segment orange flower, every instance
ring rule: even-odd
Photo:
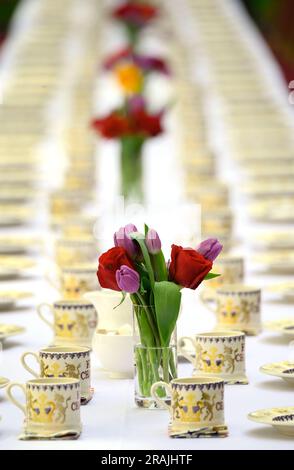
[[[139,93],[142,89],[143,83],[143,75],[140,69],[134,64],[128,63],[129,64],[124,64],[117,66],[115,71],[117,80],[122,88],[126,94],[135,94]]]

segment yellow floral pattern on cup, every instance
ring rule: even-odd
[[[50,400],[45,393],[41,393],[36,397],[29,390],[28,404],[29,402],[29,410],[28,408],[29,418],[33,421],[39,423],[52,423],[56,406],[55,402]]]
[[[227,299],[223,299],[219,302],[218,309],[218,319],[220,323],[230,325],[235,325],[241,323],[247,324],[250,320],[250,313],[256,311],[256,307],[254,302],[249,300],[244,299],[240,299],[232,297],[228,297]]]
[[[173,389],[172,394],[172,416],[174,421],[197,423],[205,421],[213,421],[216,403],[216,394],[211,395],[203,391],[201,393],[200,397],[198,397],[198,392],[190,391],[182,393],[177,389]]]

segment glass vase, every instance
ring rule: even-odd
[[[177,350],[176,345],[165,347],[149,347],[141,344],[137,344],[134,349],[135,359],[135,402],[138,407],[142,408],[155,409],[160,407],[151,396],[151,387],[155,382],[162,381],[169,383],[173,379],[177,377]],[[170,406],[170,397],[167,396],[164,389],[159,388],[157,392],[164,401]]]
[[[126,136],[121,139],[121,193],[125,199],[131,202],[143,202],[143,180],[142,157],[142,152],[144,140],[139,136]]]

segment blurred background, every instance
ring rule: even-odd
[[[287,82],[291,81],[294,76],[294,30],[293,26],[294,14],[294,4],[293,0],[243,0],[244,3],[249,13],[263,34],[281,66]]]
[[[0,43],[2,43],[6,36],[9,28],[9,25],[15,9],[20,2],[22,0],[0,0]]]
[[[235,0],[242,1],[251,17],[261,31],[281,66],[287,83],[293,79],[294,75],[294,30],[293,26],[294,14],[294,4],[293,0]],[[0,44],[2,43],[9,29],[9,25],[15,9],[22,0],[0,0]]]

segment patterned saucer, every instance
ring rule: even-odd
[[[271,251],[258,254],[253,257],[254,262],[258,264],[262,270],[273,272],[282,273],[294,273],[294,254],[292,249],[290,250],[286,250],[271,252]]]
[[[260,372],[264,373],[265,374],[282,378],[282,379],[291,384],[294,385],[294,362],[284,361],[283,362],[267,364],[260,367]]]
[[[278,431],[285,435],[289,436],[294,437],[294,407],[287,407],[283,408],[273,408],[260,410],[253,412],[248,415],[248,419],[255,422],[263,424],[271,425]]]
[[[177,424],[171,422],[168,428],[168,433],[169,437],[174,438],[188,439],[192,438],[213,437],[221,437],[223,438],[228,436],[228,427],[224,424],[225,425],[205,426],[200,426],[196,427],[191,424],[191,427],[175,425]]]
[[[0,226],[14,226],[27,224],[28,222],[34,218],[34,212],[32,208],[24,206],[9,204],[5,205],[0,203]]]
[[[9,309],[13,308],[15,306],[16,302],[25,299],[32,297],[33,294],[31,292],[19,291],[0,291],[0,310]]]
[[[254,236],[251,241],[255,246],[265,248],[269,250],[272,249],[290,249],[294,248],[294,231],[283,231],[273,230],[275,231],[260,233],[254,233]]]
[[[290,318],[286,319],[283,319],[274,321],[266,322],[264,325],[264,329],[270,331],[274,332],[279,333],[290,339],[294,339],[294,318]]]
[[[18,277],[22,275],[26,270],[35,267],[36,263],[33,259],[26,257],[11,256],[7,255],[8,256],[0,256],[0,278],[5,278]]]
[[[37,238],[31,237],[17,236],[11,235],[8,236],[3,234],[0,238],[0,253],[5,255],[10,254],[16,254],[33,251],[41,247],[41,241]]]
[[[289,282],[285,282],[277,284],[272,285],[267,287],[266,290],[271,293],[275,294],[285,300],[285,301],[292,302],[294,301],[294,282]]]
[[[19,441],[20,440],[75,440],[79,438],[81,434],[81,430],[66,430],[53,433],[51,432],[47,432],[45,431],[41,433],[34,432],[24,428],[23,432],[18,436]]]
[[[81,395],[81,405],[86,405],[92,400],[94,393],[94,388],[91,387],[90,390],[88,397],[82,397]]]
[[[25,332],[25,328],[24,327],[8,324],[0,324],[0,341],[2,341],[11,336],[17,335]]]
[[[10,381],[10,380],[4,377],[1,377],[0,375],[0,389],[6,387]]]

